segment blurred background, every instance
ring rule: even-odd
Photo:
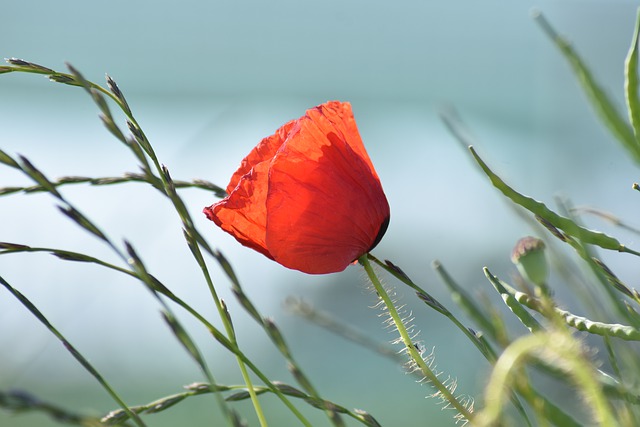
[[[240,161],[260,139],[313,106],[332,99],[351,101],[363,139],[385,189],[393,213],[390,228],[374,254],[400,265],[406,273],[464,320],[430,265],[437,258],[471,294],[499,303],[482,273],[483,265],[507,280],[515,273],[508,256],[517,239],[533,232],[490,185],[438,117],[442,110],[455,107],[474,135],[479,153],[511,186],[552,206],[556,196],[569,196],[573,203],[609,210],[634,225],[640,198],[631,188],[638,171],[592,112],[568,65],[530,15],[534,5],[574,45],[609,95],[623,109],[623,65],[634,27],[637,1],[398,1],[393,3],[361,1],[182,1],[45,2],[28,0],[3,4],[0,56],[22,58],[63,72],[68,61],[91,80],[102,83],[106,72],[118,82],[137,118],[174,179],[204,178],[224,187]],[[181,190],[199,228],[230,261],[253,302],[280,325],[296,357],[323,396],[346,407],[367,410],[384,426],[454,425],[452,411],[442,411],[427,385],[420,385],[397,364],[294,316],[283,304],[289,296],[300,298],[384,345],[396,337],[384,324],[360,267],[351,267],[338,275],[310,276],[286,269],[245,248],[205,219],[200,210],[218,199],[204,190]],[[184,384],[205,379],[162,321],[158,304],[139,283],[96,266],[64,262],[44,253],[0,256],[0,276],[29,297],[132,405],[179,392]],[[72,175],[100,177],[136,172],[136,160],[102,127],[96,106],[81,89],[48,82],[43,76],[10,74],[0,75],[0,149],[24,155],[51,178]],[[182,238],[179,218],[159,193],[141,184],[106,187],[68,186],[62,192],[115,241],[130,240],[152,273],[211,320],[217,317],[205,283]],[[43,399],[82,413],[101,415],[117,406],[50,333],[5,290],[0,288],[0,390],[25,390]],[[0,241],[80,251],[118,263],[116,256],[61,215],[52,198],[41,193],[0,198]],[[412,313],[424,347],[434,348],[438,370],[459,380],[458,392],[479,397],[489,369],[475,349],[449,322],[421,304],[393,278],[386,283],[398,287],[397,298]],[[221,296],[228,302],[243,349],[271,378],[294,384],[280,355],[234,300],[227,277],[211,262],[211,271]],[[150,426],[217,425],[218,407],[211,395],[192,398],[165,412],[144,418]],[[195,322],[175,308],[206,355],[216,379],[223,384],[243,383],[234,360]],[[0,410],[0,426],[58,426],[42,414],[16,415]],[[610,268],[634,287],[639,269],[624,255],[603,255]],[[275,426],[298,424],[273,396],[264,396],[266,411]],[[589,216],[586,225],[620,235],[624,243],[638,250],[638,239]],[[1,166],[0,187],[31,184],[22,176]],[[253,426],[257,423],[249,403],[233,404]],[[315,425],[328,424],[322,412],[304,409]],[[570,295],[562,301],[572,307]]]

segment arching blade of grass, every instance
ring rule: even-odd
[[[640,8],[638,8],[636,22],[632,41],[625,63],[625,94],[629,118],[637,140],[640,144],[640,100],[638,94],[639,83],[638,78],[638,45],[640,33]]]
[[[184,309],[205,326],[211,335],[228,350],[240,357],[250,368],[291,411],[294,415],[300,419],[303,425],[309,425],[307,421],[297,409],[275,385],[240,350],[238,346],[228,338],[202,315],[181,299],[170,291],[167,287],[154,277],[147,273],[142,277],[139,272],[129,270],[88,255],[70,251],[52,248],[31,247],[26,245],[4,242],[0,242],[0,255],[6,254],[30,252],[38,252],[49,253],[63,260],[77,262],[83,262],[92,263],[127,275],[142,281],[147,286],[155,292],[159,292]],[[229,270],[229,274],[234,275],[233,271]],[[364,418],[369,419],[370,415]]]
[[[132,412],[149,414],[161,412],[172,407],[190,397],[211,393],[235,392],[225,398],[229,402],[248,400],[251,396],[244,385],[214,385],[203,383],[195,383],[184,387],[187,391],[163,397],[147,404],[131,407]],[[290,385],[278,382],[274,382],[275,389],[284,395],[297,399],[301,399],[311,406],[322,409],[328,409],[348,416],[370,427],[378,427],[379,423],[366,412],[359,410],[351,411],[341,405],[309,395],[302,391]],[[114,410],[101,419],[104,425],[117,425],[128,419],[128,415],[121,410]],[[255,386],[256,394],[274,393],[274,389],[263,386]]]
[[[12,391],[0,391],[0,407],[12,412],[18,413],[27,411],[34,412],[39,412],[47,415],[52,419],[68,425],[75,425],[85,427],[102,427],[103,425],[99,418],[72,412],[53,403],[44,401],[27,392],[14,390]],[[130,426],[130,423],[120,424],[124,427]]]
[[[504,182],[500,177],[496,175],[480,157],[472,146],[468,147],[477,162],[488,177],[494,186],[515,203],[521,206],[537,216],[541,217],[554,227],[561,230],[567,234],[580,240],[584,243],[596,245],[604,249],[613,250],[629,253],[640,256],[640,253],[627,248],[616,239],[601,232],[590,230],[580,226],[569,218],[559,215],[548,208],[545,204],[530,197],[523,195],[516,191]]]
[[[122,176],[106,177],[64,176],[51,181],[51,184],[57,187],[74,184],[89,184],[93,186],[105,186],[117,184],[122,184],[134,182],[143,183],[149,183],[148,179],[145,175],[136,173],[127,173]],[[215,196],[222,198],[225,196],[225,191],[209,181],[195,179],[189,182],[181,180],[173,181],[176,188],[196,188],[213,192]],[[20,187],[16,186],[10,187],[0,187],[0,196],[6,195],[18,192],[23,192],[28,194],[49,191],[41,185],[31,185],[33,186]],[[0,156],[4,153],[0,152]]]
[[[536,12],[533,16],[543,30],[550,38],[564,56],[571,66],[576,76],[584,91],[596,112],[615,137],[619,140],[636,162],[640,164],[640,144],[637,139],[633,129],[629,124],[594,78],[590,70],[568,42],[555,31],[541,13]]]
[[[47,319],[35,306],[29,299],[10,285],[7,281],[0,277],[0,284],[3,286],[49,330],[56,336],[64,346],[81,365],[92,375],[123,410],[139,427],[144,427],[145,425],[141,419],[132,411],[95,368]]]
[[[303,389],[314,399],[321,401],[320,395],[300,366],[294,358],[291,350],[280,330],[272,319],[262,316],[256,307],[245,293],[238,280],[232,283],[232,290],[241,305],[262,328],[275,346],[280,352],[288,364],[289,370]],[[340,417],[339,412],[335,411],[329,404],[326,408],[327,416],[332,424],[337,427],[344,427],[345,425]],[[231,270],[231,265],[226,264]],[[234,272],[233,277],[236,277]]]

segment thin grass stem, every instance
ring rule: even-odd
[[[113,399],[127,414],[135,423],[139,427],[145,427],[145,423],[140,419],[138,415],[134,413],[99,372],[48,320],[27,297],[11,286],[5,279],[0,276],[0,283],[17,299],[57,338],[78,362],[94,377]]]

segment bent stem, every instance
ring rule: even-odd
[[[451,392],[437,377],[422,357],[415,346],[399,314],[387,292],[374,271],[368,259],[368,254],[364,254],[358,259],[359,263],[363,266],[379,297],[385,305],[400,335],[406,350],[416,365],[425,377],[452,406],[467,420],[472,420],[472,414]]]

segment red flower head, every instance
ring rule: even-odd
[[[370,250],[379,242],[386,230],[390,216],[389,206],[379,179],[367,154],[356,126],[350,104],[332,101],[308,110],[303,117],[289,122],[258,144],[241,163],[227,187],[228,196],[203,210],[207,217],[243,244],[289,268],[312,274],[321,274],[342,271],[351,263]]]

